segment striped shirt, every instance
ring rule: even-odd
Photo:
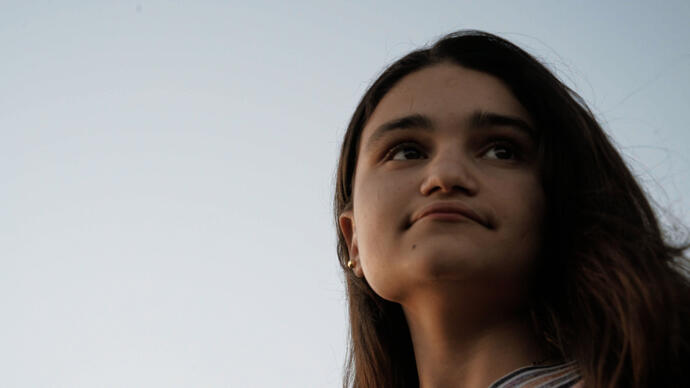
[[[523,367],[512,372],[491,384],[488,388],[582,388],[583,386],[580,373],[574,360],[570,362],[555,364]]]

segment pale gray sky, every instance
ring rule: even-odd
[[[690,138],[686,114],[690,97],[690,5],[687,1],[643,2],[582,1],[437,1],[432,5],[409,1],[267,2],[171,1],[0,1],[0,204],[0,387],[337,387],[340,383],[346,336],[344,294],[336,258],[330,200],[339,142],[356,103],[374,76],[396,57],[461,27],[482,29],[506,37],[542,59],[589,103],[659,204],[688,225],[690,213]]]

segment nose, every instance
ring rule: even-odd
[[[460,152],[455,150],[446,150],[438,153],[429,161],[426,167],[426,175],[420,187],[420,191],[422,195],[427,196],[437,193],[445,195],[455,193],[463,194],[467,196],[472,196],[476,195],[479,188],[476,171],[473,171],[472,162]]]

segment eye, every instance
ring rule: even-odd
[[[513,160],[518,159],[519,156],[517,147],[511,143],[503,142],[498,142],[491,145],[485,153],[484,156],[490,159],[507,160]]]
[[[425,153],[421,150],[419,146],[413,143],[402,143],[395,146],[390,149],[385,156],[385,160],[394,160],[399,161],[421,159],[426,157]]]

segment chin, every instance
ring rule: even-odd
[[[477,282],[483,279],[493,284],[497,281],[503,281],[524,275],[528,271],[533,260],[525,256],[515,256],[515,252],[507,252],[474,246],[475,245],[465,242],[461,244],[418,244],[413,255],[408,258],[407,275],[421,281],[468,281]]]
[[[417,257],[413,266],[415,276],[428,280],[464,280],[475,277],[484,270],[486,269],[486,264],[476,253],[456,251],[452,252],[439,252],[437,251],[426,254],[422,254]]]
[[[407,252],[407,259],[410,267],[414,267],[414,271],[420,274],[425,274],[433,277],[444,278],[448,276],[454,276],[469,271],[477,270],[487,265],[487,249],[475,239],[464,236],[441,234],[418,239],[409,245],[414,248]]]

